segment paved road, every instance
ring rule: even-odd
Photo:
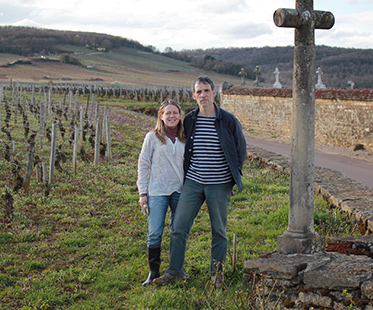
[[[373,189],[373,163],[340,155],[328,153],[325,153],[315,150],[315,166],[322,167],[342,172],[348,177],[372,189]],[[291,153],[291,148],[289,144],[281,143],[249,137],[246,137],[247,144],[262,148],[271,152],[289,157]]]

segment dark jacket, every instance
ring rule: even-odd
[[[215,127],[224,153],[234,180],[235,184],[237,184],[238,189],[241,193],[243,187],[241,178],[242,174],[242,168],[247,155],[246,142],[241,125],[237,119],[233,114],[222,109],[214,103],[216,111]],[[187,137],[184,156],[184,176],[187,173],[193,152],[193,138],[195,133],[196,121],[199,111],[199,107],[186,115],[184,121],[185,132]]]

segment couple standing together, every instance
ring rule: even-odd
[[[139,158],[137,184],[140,196],[139,203],[143,209],[148,204],[148,228],[147,243],[148,249],[149,275],[143,286],[152,283],[159,285],[164,285],[177,280],[187,279],[183,269],[187,240],[195,218],[204,202],[207,204],[212,234],[210,268],[212,284],[218,287],[224,287],[223,270],[228,247],[227,230],[228,207],[235,183],[241,193],[243,188],[241,172],[247,153],[246,144],[241,125],[234,115],[218,107],[214,102],[216,91],[213,81],[207,77],[200,77],[193,83],[193,98],[198,102],[198,108],[187,114],[182,122],[182,112],[177,100],[165,100],[158,111],[158,117],[155,129],[146,135]],[[161,277],[159,271],[161,260],[161,245],[166,213],[170,207],[170,256],[169,267]]]

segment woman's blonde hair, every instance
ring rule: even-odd
[[[181,117],[179,122],[177,126],[178,126],[177,133],[176,137],[177,137],[179,141],[185,143],[186,139],[186,136],[184,131],[182,119],[183,117],[183,112],[179,104],[176,100],[172,99],[169,99],[162,102],[160,107],[158,111],[158,116],[156,125],[153,131],[154,131],[156,135],[160,140],[162,144],[166,144],[166,134],[164,126],[165,126],[164,122],[163,121],[160,117],[162,116],[165,111],[166,107],[169,105],[173,105],[177,107]]]

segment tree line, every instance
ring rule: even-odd
[[[162,53],[152,46],[145,46],[134,40],[121,37],[98,33],[54,30],[29,27],[7,26],[0,26],[0,53],[8,53],[26,56],[33,56],[37,54],[60,54],[65,53],[61,59],[61,62],[73,63],[74,58],[63,50],[63,45],[71,45],[107,51],[114,48],[126,47],[159,54],[189,63],[193,66],[206,70],[212,70],[218,73],[237,76],[242,67],[246,73],[247,85],[251,86],[249,80],[255,80],[254,67],[259,66],[261,74],[260,78],[262,83],[269,85],[273,84],[275,67],[280,70],[280,81],[284,88],[291,88],[292,84],[293,60],[294,51],[293,46],[275,47],[216,48],[175,51],[169,46]],[[316,47],[316,68],[320,67],[323,72],[323,81],[327,88],[349,88],[353,82],[355,88],[373,88],[373,49],[359,49],[331,47],[322,45]]]
[[[274,71],[276,67],[280,70],[280,76],[281,82],[284,87],[291,88],[292,82],[294,50],[293,46],[285,46],[287,47],[237,48],[217,48],[174,51],[170,48],[166,49],[164,54],[170,57],[189,62],[193,65],[200,68],[237,76],[241,68],[245,68],[247,79],[255,80],[254,69],[259,64],[261,74],[260,77],[262,83],[274,84]],[[373,49],[358,49],[331,47],[322,45],[316,47],[316,51],[315,68],[320,67],[323,72],[322,80],[328,88],[346,88],[350,87],[349,81],[354,82],[356,88],[373,88]]]
[[[99,48],[104,50],[108,50],[112,48],[117,48],[124,47],[137,49],[150,52],[153,52],[153,47],[149,46],[147,47],[134,40],[105,34],[87,32],[65,31],[46,29],[42,29],[31,27],[7,26],[0,26],[0,53],[5,53],[16,54],[24,56],[33,56],[42,53],[47,55],[64,52],[62,45],[66,44],[67,45],[80,46],[95,49]]]

